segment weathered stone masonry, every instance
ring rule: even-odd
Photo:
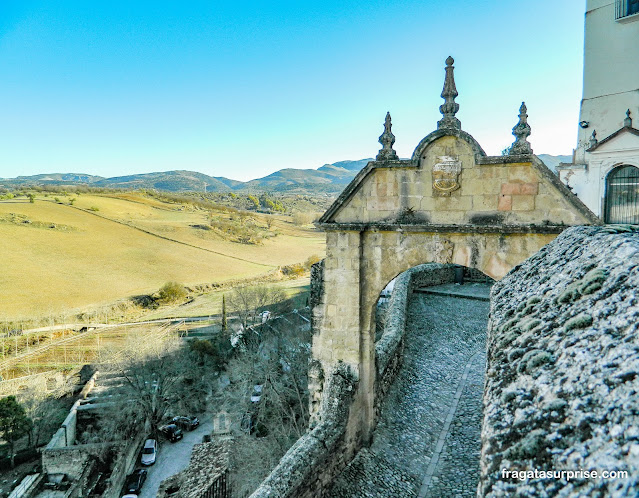
[[[407,311],[410,297],[414,289],[421,287],[433,286],[455,281],[455,265],[446,265],[435,263],[416,266],[401,274],[396,280],[390,300],[383,334],[375,344],[376,391],[375,396],[375,422],[378,420],[382,401],[385,397],[396,376],[397,371],[401,365],[404,346],[404,339],[406,328]]]
[[[337,467],[370,441],[375,422],[379,396],[385,391],[377,372],[375,334],[375,307],[380,293],[390,281],[406,270],[425,263],[456,264],[476,269],[495,279],[500,279],[514,267],[538,251],[571,225],[601,224],[599,220],[547,168],[533,153],[526,139],[530,133],[525,106],[520,109],[519,122],[513,130],[516,140],[507,156],[488,157],[475,139],[463,130],[455,115],[460,106],[453,101],[457,95],[453,74],[453,59],[448,58],[441,110],[444,117],[438,124],[438,129],[427,135],[417,146],[411,159],[401,161],[393,149],[395,138],[391,131],[391,119],[388,113],[380,141],[383,147],[376,159],[364,167],[318,222],[318,226],[326,231],[327,253],[323,267],[314,273],[322,277],[313,295],[313,360],[309,377],[311,408],[312,434],[326,422],[322,414],[324,407],[344,401],[329,388],[337,370],[349,371],[348,382],[354,389],[344,416],[333,430],[337,430],[344,450],[334,452],[333,460],[307,459],[302,449],[309,441],[306,436],[293,447],[298,456],[297,464],[286,457],[259,490],[257,496],[293,496],[278,492],[276,475],[287,482],[286,468],[296,468],[303,462],[329,467],[337,460]],[[393,372],[397,364],[394,357],[388,364]],[[313,495],[320,497],[324,488],[320,485]]]
[[[411,160],[373,161],[364,168],[320,221],[319,226],[327,232],[327,254],[324,267],[324,289],[320,303],[312,315],[319,333],[313,337],[313,356],[327,372],[339,360],[351,365],[361,385],[350,426],[360,434],[363,445],[367,442],[374,423],[374,308],[380,292],[398,274],[417,265],[430,262],[453,263],[477,269],[496,279],[503,277],[511,268],[536,252],[569,225],[600,223],[553,175],[534,155],[487,157],[472,138],[460,130],[437,130],[423,140]],[[454,161],[460,171],[456,178],[458,188],[445,194],[433,187],[438,178],[433,173],[436,165]]]
[[[279,464],[252,496],[252,498],[273,497],[305,497],[314,498],[323,495],[332,485],[335,479],[352,459],[358,446],[355,441],[347,439],[347,425],[353,397],[358,386],[349,367],[339,362],[331,374],[325,380],[322,372],[311,372],[309,376],[314,377],[320,393],[321,404],[311,423],[312,430],[296,442],[281,460]],[[407,271],[397,278],[389,304],[385,331],[375,345],[377,385],[380,391],[376,399],[381,401],[394,379],[401,361],[409,296],[415,288],[445,283],[454,281],[454,266],[433,263],[418,266]],[[314,295],[321,295],[318,278],[321,274],[322,265],[318,263],[313,273],[312,287]],[[375,410],[379,416],[379,404]]]
[[[320,421],[312,430],[297,441],[283,457],[278,465],[254,493],[251,498],[277,497],[282,498],[313,498],[322,495],[322,491],[330,486],[333,478],[354,457],[354,445],[346,441],[346,427],[349,411],[357,384],[348,365],[341,363],[336,365],[325,381],[325,387],[320,409]]]
[[[639,295],[639,233],[626,225],[605,227],[578,227],[569,229],[509,274],[493,287],[488,334],[488,358],[483,420],[480,496],[578,497],[639,496]],[[627,471],[629,477],[620,479],[508,479],[501,472],[505,470]]]

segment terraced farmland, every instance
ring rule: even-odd
[[[33,337],[38,336],[40,341],[20,350],[18,354],[6,354],[0,361],[0,374],[4,381],[51,371],[71,371],[84,365],[108,358],[114,358],[126,347],[128,342],[144,340],[153,341],[178,333],[180,326],[167,322],[163,323],[116,326],[103,326],[80,332],[67,329],[49,333],[41,332],[28,334]],[[8,349],[13,337],[0,339],[0,345]]]

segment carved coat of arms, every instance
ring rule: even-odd
[[[462,170],[461,162],[455,156],[438,156],[438,161],[433,167],[432,173],[433,179],[433,188],[444,193],[452,192],[460,187],[459,176]]]

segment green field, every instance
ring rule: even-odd
[[[240,244],[221,233],[207,229],[211,215],[225,220],[237,215],[223,211],[213,211],[184,204],[166,203],[139,193],[105,195],[91,194],[74,195],[39,194],[33,204],[24,198],[0,200],[0,321],[15,321],[60,316],[108,305],[114,301],[132,296],[153,293],[167,281],[174,280],[189,286],[224,282],[229,280],[258,278],[282,266],[302,262],[312,255],[324,256],[324,235],[309,227],[301,228],[292,224],[288,216],[273,216],[269,224],[265,215],[252,215],[251,223],[271,235],[260,244]]]

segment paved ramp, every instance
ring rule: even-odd
[[[414,293],[409,310],[404,361],[396,380],[389,392],[370,448],[362,450],[337,480],[329,496],[336,498],[373,497],[475,497],[479,474],[481,409],[485,363],[485,348],[488,302],[450,296]]]

